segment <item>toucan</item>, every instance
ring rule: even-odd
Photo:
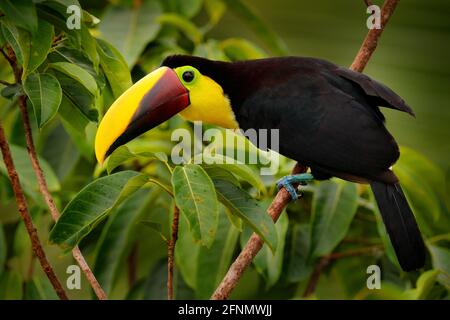
[[[306,57],[281,57],[232,62],[214,61],[199,57],[183,55],[168,56],[159,68],[144,77],[121,95],[108,110],[99,125],[95,141],[95,150],[98,161],[102,163],[115,149],[178,114],[189,121],[201,121],[225,128],[240,129],[279,129],[279,153],[310,168],[311,173],[289,176],[281,180],[278,185],[289,191],[293,199],[298,198],[293,185],[313,179],[322,180],[336,177],[353,182],[370,184],[387,231],[401,267],[407,272],[423,267],[425,260],[425,246],[413,213],[402,190],[398,178],[390,168],[400,156],[398,145],[385,126],[385,118],[378,107],[382,106],[415,115],[403,99],[386,86],[365,75],[321,59]]]

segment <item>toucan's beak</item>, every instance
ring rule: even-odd
[[[95,151],[98,162],[101,163],[118,147],[130,141],[141,134],[159,125],[184,109],[190,104],[189,97],[189,91],[184,87],[176,74],[172,69],[165,67],[161,67],[143,78],[122,94],[113,104],[106,113],[101,121],[96,135],[95,144]]]

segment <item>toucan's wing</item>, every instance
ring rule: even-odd
[[[404,100],[389,88],[381,83],[374,80],[364,74],[356,72],[346,68],[338,67],[334,72],[338,75],[352,82],[360,87],[364,90],[365,94],[371,98],[372,103],[377,106],[382,106],[401,111],[408,113],[414,116],[413,110],[406,104]]]
[[[285,156],[339,177],[351,176],[384,181],[389,179],[385,175],[391,165],[398,159],[399,153],[397,144],[384,126],[376,109],[369,102],[361,89],[331,71],[327,72],[322,68],[301,68],[290,76],[276,82],[259,78],[260,86],[245,99],[239,109],[238,120],[243,129],[254,128],[279,129],[280,135],[279,152]]]

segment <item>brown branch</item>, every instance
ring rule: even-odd
[[[30,158],[33,170],[35,173],[38,183],[39,189],[54,221],[58,220],[60,214],[49,191],[48,186],[38,159],[32,136],[32,132],[26,102],[26,96],[19,96],[19,106],[25,131],[25,137],[27,146],[27,150]],[[106,294],[99,283],[86,261],[77,245],[72,251],[72,255],[79,265],[99,300],[106,300],[107,298]]]
[[[135,283],[137,278],[137,266],[138,250],[138,246],[136,242],[132,247],[130,254],[128,255],[127,262],[128,280],[129,288],[131,289]]]
[[[393,13],[399,1],[400,0],[386,0],[381,10],[381,29],[371,29],[364,40],[362,45],[356,57],[350,67],[350,69],[358,72],[362,72],[372,55],[378,45],[378,41],[386,25]]]
[[[36,176],[41,194],[42,194],[46,204],[54,221],[57,221],[60,215],[58,210],[49,191],[42,169],[39,162],[33,140],[32,133],[26,102],[26,96],[19,96],[19,107],[21,112],[25,133],[25,137],[27,146],[27,150]],[[75,247],[72,251],[72,255],[79,265],[98,298],[101,300],[106,300],[107,298],[106,294],[98,282],[86,261],[79,248]],[[5,58],[9,63],[14,73],[16,83],[21,83],[22,71],[12,50],[8,47],[8,53],[1,49],[0,51]]]
[[[366,5],[368,7],[374,4],[372,2],[371,0],[364,0],[364,2]]]
[[[16,170],[14,164],[9,146],[4,132],[3,127],[0,122],[0,148],[3,156],[3,160],[7,170],[15,196],[19,212],[22,218],[32,244],[32,249],[39,261],[43,270],[47,276],[59,298],[66,301],[68,298],[62,286],[49,262],[43,249],[35,227],[32,221],[28,208],[25,196]]]
[[[174,206],[171,238],[168,244],[168,271],[167,286],[168,300],[173,300],[174,296],[173,293],[173,275],[174,263],[175,245],[178,238],[179,215],[179,211],[178,207]]]
[[[253,234],[242,251],[230,267],[226,275],[213,294],[211,299],[216,300],[223,300],[228,298],[231,292],[237,284],[245,270],[262,247],[263,241],[255,234]],[[377,46],[378,40],[395,8],[399,0],[386,0],[381,11],[381,29],[373,29],[369,31],[363,43],[350,68],[355,71],[362,72]],[[290,201],[290,196],[284,188],[278,192],[267,211],[274,221],[276,222],[281,213]],[[298,173],[299,170],[306,171],[305,167],[297,163],[296,167],[293,171],[293,174]]]
[[[308,283],[304,292],[303,297],[306,298],[315,292],[316,287],[323,270],[332,262],[339,259],[351,257],[376,254],[382,250],[382,247],[378,245],[341,252],[332,253],[327,256],[321,258],[315,267],[308,281]]]

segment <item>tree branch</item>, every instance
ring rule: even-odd
[[[37,233],[37,231],[32,221],[28,208],[25,196],[16,170],[14,164],[9,146],[1,122],[0,125],[0,147],[5,165],[13,188],[19,212],[22,218],[32,244],[33,251],[40,263],[43,270],[47,276],[59,298],[66,301],[68,298],[62,286],[49,262],[43,249]]]
[[[173,300],[174,297],[173,292],[173,275],[174,263],[175,245],[178,238],[179,213],[178,207],[174,206],[171,238],[168,244],[168,273],[167,284],[168,300]]]
[[[52,217],[54,221],[57,221],[60,215],[58,210],[50,193],[39,161],[37,155],[33,140],[32,133],[26,102],[26,96],[19,96],[19,106],[22,117],[22,121],[24,126],[27,149],[32,165],[35,174],[38,181],[39,188]],[[106,294],[98,282],[77,245],[72,251],[72,255],[79,265],[99,300],[106,300],[107,298]],[[22,70],[18,64],[14,53],[11,48],[7,48],[7,52],[0,50],[2,54],[9,63],[14,73],[16,83],[21,83]]]
[[[237,284],[243,273],[250,264],[263,245],[263,241],[255,234],[253,234],[242,251],[230,267],[226,275],[213,294],[211,299],[216,300],[223,300],[228,298],[231,292]],[[386,0],[381,11],[381,29],[373,29],[369,31],[363,43],[350,68],[355,71],[362,72],[378,44],[378,40],[382,33],[386,24],[394,11],[399,0]],[[284,188],[278,192],[267,211],[275,223],[284,209],[290,201],[290,196]],[[293,171],[293,174],[306,171],[307,168],[298,163]]]
[[[48,186],[38,159],[32,136],[32,132],[26,102],[26,96],[19,96],[19,107],[21,112],[23,124],[25,129],[25,137],[27,146],[27,150],[30,158],[33,170],[36,176],[41,194],[42,194],[46,204],[54,221],[58,220],[60,214],[49,191]],[[72,255],[79,265],[99,300],[106,300],[107,296],[87,263],[78,246],[76,246],[72,251]]]

